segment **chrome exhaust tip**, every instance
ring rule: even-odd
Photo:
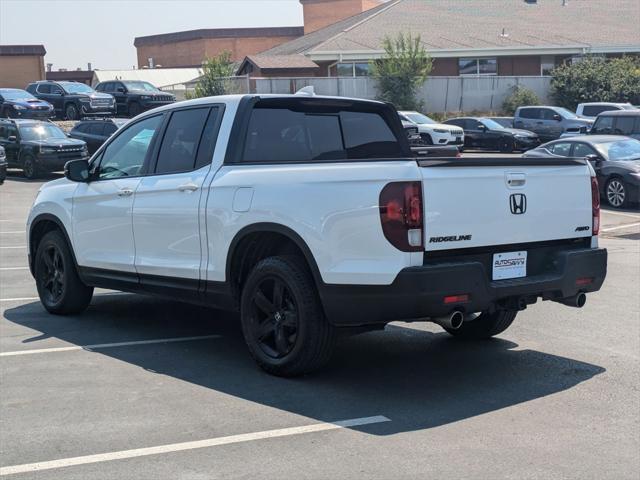
[[[586,295],[583,291],[574,296],[556,300],[556,302],[572,307],[577,308],[583,308],[586,303]]]
[[[438,317],[432,318],[432,322],[436,323],[443,327],[448,329],[455,330],[459,329],[462,325],[464,321],[464,315],[461,311],[457,310],[450,314],[442,317]]]

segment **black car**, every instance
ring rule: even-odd
[[[69,137],[84,141],[87,145],[90,154],[92,154],[114,133],[129,120],[124,119],[91,119],[78,122],[69,133]]]
[[[9,88],[0,88],[0,117],[7,118],[26,118],[47,119],[53,117],[55,114],[53,106],[48,102],[37,98],[25,90]]]
[[[127,115],[130,117],[134,117],[141,113],[150,109],[173,103],[177,100],[174,95],[161,91],[150,83],[145,81],[123,81],[108,81],[99,83],[95,88],[99,92],[104,92],[112,95],[116,98],[117,112],[118,115]]]
[[[510,128],[506,128],[491,119],[483,117],[463,117],[446,120],[444,123],[461,127],[464,131],[464,144],[465,148],[481,149],[488,150],[497,150],[504,153],[510,153],[517,150],[523,151],[534,148],[540,144],[540,140],[537,135],[529,131]]]
[[[4,148],[0,145],[0,184],[1,186],[4,182],[6,178],[7,172],[7,161],[5,152]]]
[[[85,142],[70,138],[58,127],[53,123],[35,120],[9,119],[0,119],[0,146],[4,146],[9,167],[17,167],[22,169],[25,177],[31,179],[36,177],[40,173],[47,171],[61,171],[67,161],[89,157]]]
[[[524,156],[530,158],[536,158],[553,156],[586,158],[590,160],[598,178],[601,195],[611,207],[620,208],[640,203],[640,141],[629,137],[609,135],[585,135],[583,136],[561,139],[547,143],[525,153]]]
[[[38,81],[28,85],[26,90],[38,98],[47,101],[53,105],[57,118],[72,120],[77,120],[89,115],[93,116],[98,115],[114,115],[116,110],[115,100],[112,95],[97,92],[89,86],[79,82],[61,81],[57,82],[51,81]]]

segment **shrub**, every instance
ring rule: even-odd
[[[552,71],[551,92],[556,103],[574,111],[578,103],[597,101],[640,103],[640,58],[626,56],[607,60],[597,57],[586,57],[580,62],[558,66]]]
[[[234,87],[229,78],[233,76],[235,72],[235,66],[231,59],[231,52],[224,51],[217,56],[212,58],[207,58],[203,64],[203,75],[199,80],[192,95],[190,94],[191,98],[195,98],[222,95],[233,93]]]
[[[432,60],[422,45],[420,36],[415,37],[401,33],[394,39],[387,37],[382,41],[385,52],[384,58],[371,62],[371,73],[377,84],[378,90],[378,99],[392,103],[399,109],[421,110],[424,102],[417,100],[417,91],[423,85],[432,69]]]
[[[520,85],[516,85],[511,88],[510,92],[503,102],[502,108],[505,114],[510,116],[513,115],[518,107],[526,105],[537,105],[541,103],[536,93],[529,89]]]

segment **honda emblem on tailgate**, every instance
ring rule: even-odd
[[[525,194],[511,194],[510,197],[510,209],[512,214],[517,215],[526,213],[527,204],[527,200]]]

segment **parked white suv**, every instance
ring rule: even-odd
[[[598,248],[599,198],[594,172],[586,160],[494,158],[417,160],[413,157],[396,110],[385,103],[329,97],[248,95],[213,97],[178,103],[141,114],[113,135],[89,160],[67,162],[64,178],[42,185],[27,223],[29,262],[43,306],[53,314],[81,313],[90,303],[94,287],[163,295],[179,300],[239,311],[243,332],[250,352],[260,366],[271,373],[289,376],[312,371],[328,360],[338,332],[380,328],[393,320],[431,320],[456,337],[482,339],[501,333],[513,322],[517,312],[541,299],[582,307],[586,293],[599,290],[605,277],[607,250]]]
[[[425,115],[415,111],[400,111],[399,114],[401,119],[415,124],[418,128],[423,141],[428,145],[454,145],[458,146],[462,149],[464,145],[464,132],[462,128],[450,125],[438,123]]]
[[[580,117],[595,120],[600,113],[608,111],[621,110],[632,110],[637,109],[632,104],[628,103],[602,102],[590,102],[577,104],[576,114]]]

